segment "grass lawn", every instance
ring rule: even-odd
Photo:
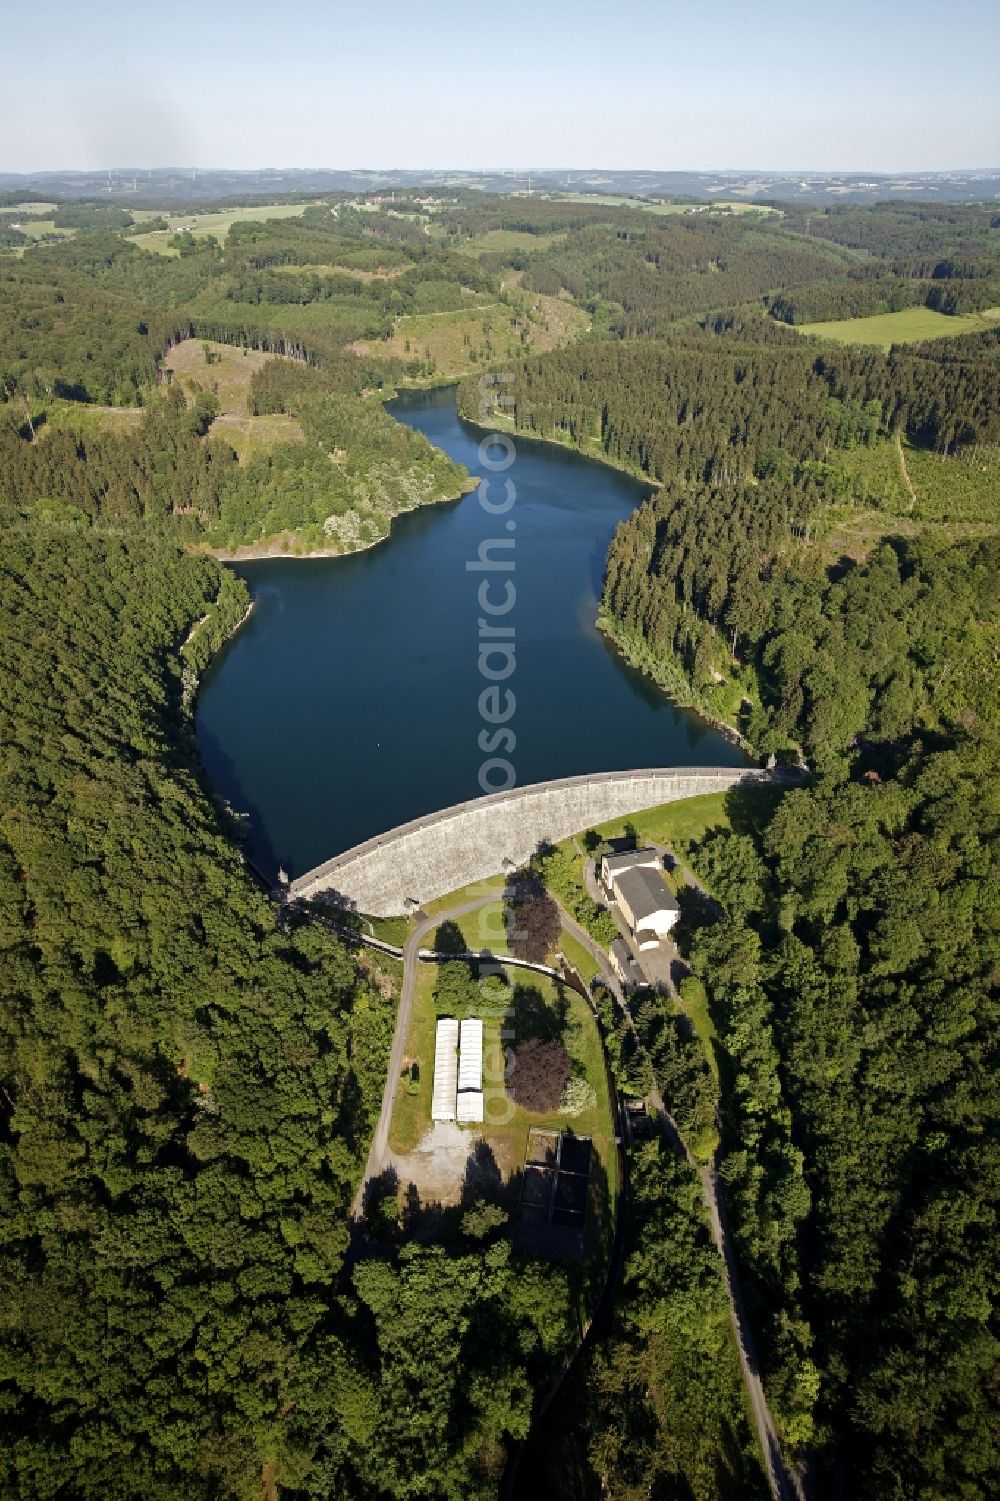
[[[714,828],[730,828],[748,818],[757,819],[767,816],[781,795],[781,790],[766,786],[739,788],[733,792],[708,794],[665,804],[595,826],[594,832],[605,839],[624,838],[626,824],[634,826],[639,844],[671,845],[701,838],[707,830]]]
[[[501,872],[495,875],[472,883],[424,904],[422,910],[429,915],[436,915],[469,901],[495,893],[499,895],[505,887],[506,878]]]
[[[393,1151],[404,1152],[414,1149],[430,1126],[430,1119],[436,1020],[432,999],[435,979],[435,965],[426,963],[419,966],[404,1057],[404,1072],[398,1081],[389,1130],[389,1145]],[[419,1076],[415,1081],[408,1077],[411,1062],[418,1063]]]
[[[893,343],[902,344],[981,331],[998,326],[1000,308],[987,309],[982,312],[948,316],[927,307],[916,307],[895,312],[860,318],[796,325],[797,331],[841,343],[875,345],[887,352]]]
[[[470,951],[478,952],[485,949],[504,957],[510,953],[503,917],[503,903],[498,900],[456,920]]]
[[[589,950],[570,933],[563,928],[559,940],[559,947],[567,960],[588,983],[600,972],[599,967]]]

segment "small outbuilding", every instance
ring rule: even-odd
[[[649,984],[635,960],[625,940],[620,937],[612,942],[609,949],[609,960],[611,967],[623,985],[630,988],[639,988]]]

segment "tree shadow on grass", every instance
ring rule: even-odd
[[[455,955],[463,954],[469,946],[459,925],[451,919],[442,923],[435,931],[433,942],[433,947],[435,951],[442,954]]]
[[[564,1032],[569,1008],[567,999],[560,990],[555,1003],[548,1003],[536,986],[525,984],[516,984],[513,990],[511,1001],[514,1013],[514,1022],[517,1040],[522,1041],[534,1038],[544,1042],[558,1041]]]
[[[481,1202],[499,1203],[503,1195],[503,1178],[492,1147],[484,1138],[475,1143],[467,1161],[460,1203],[463,1210]]]

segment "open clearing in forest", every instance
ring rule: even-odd
[[[234,346],[191,338],[184,340],[171,348],[164,360],[164,367],[173,372],[174,379],[189,393],[196,386],[216,393],[222,408],[209,429],[212,435],[225,438],[238,452],[242,461],[256,447],[303,440],[304,434],[297,420],[285,414],[251,416],[248,405],[250,384],[254,374],[270,359],[280,357]],[[206,361],[205,352],[207,346],[212,363]]]
[[[330,276],[346,277],[363,282],[367,282],[392,279],[401,275],[412,267],[408,264],[395,267],[381,267],[376,270],[363,270],[332,263],[330,264],[287,264],[272,266],[269,270],[280,274]]]
[[[568,1129],[593,1139],[596,1167],[591,1177],[585,1241],[586,1255],[596,1254],[608,1226],[617,1180],[617,1162],[604,1063],[597,1026],[586,1001],[575,992],[536,972],[504,969],[511,986],[511,1009],[503,1014],[487,1006],[484,1010],[483,1078],[485,1121],[471,1126],[432,1122],[430,1117],[437,1015],[433,997],[440,970],[436,964],[423,962],[418,973],[405,1054],[405,1072],[397,1082],[386,1163],[397,1171],[401,1192],[412,1183],[423,1203],[458,1204],[469,1173],[475,1168],[477,1143],[486,1143],[477,1164],[505,1188],[509,1211],[516,1212],[520,1172],[531,1126]],[[559,1109],[542,1113],[526,1111],[511,1099],[505,1087],[507,1050],[518,1041],[533,1035],[561,1036],[594,1092],[594,1105],[574,1117]]]
[[[660,215],[672,215],[719,212],[730,214],[742,214],[753,213],[779,217],[783,217],[783,211],[767,204],[743,200],[712,200],[694,203],[672,203],[635,197],[608,195],[597,193],[567,193],[559,195],[559,202],[633,207],[640,210]]]
[[[459,244],[455,248],[464,253],[478,256],[488,253],[538,252],[546,250],[566,240],[566,232],[556,232],[533,234],[522,231],[502,229],[492,229]]]
[[[254,449],[284,442],[302,441],[304,434],[297,420],[285,414],[250,415],[248,402],[251,379],[267,360],[280,357],[234,346],[191,338],[172,346],[162,363],[189,398],[197,388],[217,394],[221,410],[210,426],[210,434],[227,439],[243,461]],[[147,407],[118,407],[56,399],[33,402],[33,416],[43,413],[49,426],[80,432],[107,431],[117,433],[128,431],[143,420]],[[163,388],[154,388],[146,395],[150,402],[163,394]],[[206,343],[211,357],[211,364],[205,358]]]
[[[399,318],[388,341],[358,341],[352,346],[359,354],[391,356],[423,368],[416,378],[458,378],[478,369],[489,369],[530,352],[539,353],[566,343],[582,334],[590,326],[587,313],[565,298],[525,292],[513,287],[508,294],[509,300],[439,313],[405,315]]]
[[[1000,325],[1000,307],[989,308],[979,313],[947,315],[925,307],[916,307],[895,312],[859,318],[794,325],[798,332],[848,344],[875,345],[887,352],[893,344],[902,344],[983,331]]]

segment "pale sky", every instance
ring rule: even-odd
[[[1000,166],[1000,4],[995,0],[743,0],[505,0],[499,4],[470,0],[281,0],[0,0],[4,89],[0,171],[164,166],[398,168],[530,166],[710,170],[729,168],[901,171]]]

